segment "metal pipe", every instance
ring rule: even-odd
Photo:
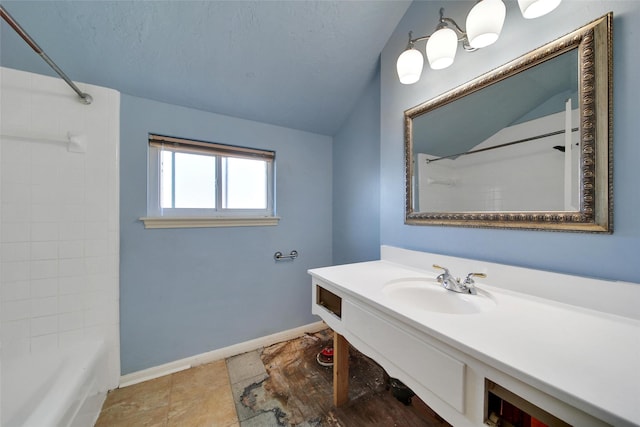
[[[473,154],[509,146],[516,145],[521,143],[528,142],[547,137],[566,133],[565,130],[560,130],[518,140],[489,147],[465,152],[446,156],[440,157],[433,159],[426,159],[426,164],[445,159],[456,158],[461,156]],[[579,130],[579,128],[572,128],[571,131],[574,132]]]
[[[0,5],[0,15],[15,31],[52,69],[75,91],[82,100],[83,103],[88,105],[92,103],[93,99],[90,95],[81,91],[58,66],[53,61],[15,20],[4,7],[5,6]]]

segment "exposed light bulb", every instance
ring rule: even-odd
[[[421,75],[424,62],[424,59],[422,55],[418,50],[412,48],[406,50],[398,57],[397,64],[397,71],[399,79],[402,84],[412,84],[418,81]]]
[[[449,67],[454,61],[458,45],[458,37],[454,30],[447,28],[441,28],[431,35],[426,44],[426,52],[428,61],[432,69],[443,69]]]
[[[506,7],[502,0],[482,0],[475,5],[468,14],[466,21],[466,31],[470,46],[474,48],[482,48],[490,45],[497,41],[503,26],[506,15]]]
[[[561,1],[562,0],[518,0],[519,7],[524,18],[529,19],[536,18],[547,14],[557,8]]]

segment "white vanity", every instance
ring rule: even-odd
[[[311,270],[313,291],[312,312],[320,316],[335,332],[334,392],[336,404],[345,403],[349,377],[346,341],[381,365],[389,374],[403,382],[444,419],[456,427],[483,425],[491,414],[493,402],[505,400],[550,425],[595,426],[607,425],[626,426],[640,425],[640,284],[604,281],[383,246],[381,260]],[[472,272],[486,274],[486,278],[475,281],[476,295],[456,293],[445,289],[435,279],[438,273],[430,267],[434,264],[448,267],[454,275],[463,277]]]

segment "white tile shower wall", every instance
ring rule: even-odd
[[[522,155],[514,154],[507,162],[491,159],[492,152],[479,153],[475,155],[476,164],[462,165],[453,169],[453,161],[443,160],[441,165],[436,165],[439,169],[434,173],[435,167],[429,164],[431,171],[423,171],[421,175],[429,177],[421,180],[420,195],[421,211],[472,211],[480,209],[489,211],[502,210],[520,211],[525,210],[560,210],[557,206],[563,206],[564,196],[563,156],[556,151],[550,150],[546,152]],[[517,153],[521,146],[507,148]],[[505,183],[503,176],[513,177],[510,181]],[[439,196],[443,192],[447,193],[447,197]],[[435,181],[429,185],[428,178]],[[563,144],[561,139],[557,144]]]
[[[103,338],[109,346],[109,387],[116,386],[120,375],[119,356],[119,318],[118,259],[119,255],[118,190],[119,109],[120,95],[114,90],[88,85],[79,85],[95,99],[90,106],[82,104],[72,90],[59,79],[0,67],[1,90],[0,127],[3,136],[0,142],[0,203],[0,299],[1,345],[3,358],[13,357],[90,338]],[[86,151],[81,153],[68,152],[65,143],[27,141],[9,138],[4,135],[45,137],[54,140],[65,140],[68,131],[86,137]]]
[[[515,211],[550,211],[561,210],[564,205],[564,154],[552,147],[564,144],[564,135],[556,135],[527,143],[503,147],[497,151],[487,151],[475,153],[471,156],[460,156],[453,160],[445,159],[438,162],[427,164],[424,155],[419,156],[419,172],[420,210],[425,211],[472,211],[479,210],[494,211],[498,210]],[[549,129],[562,129],[564,113],[558,113],[505,128],[473,149],[480,149],[545,133]],[[579,122],[576,109],[573,113],[575,123]],[[576,156],[573,167],[578,168],[578,160]],[[572,194],[577,200],[577,186]],[[506,183],[503,176],[511,176],[510,180]]]

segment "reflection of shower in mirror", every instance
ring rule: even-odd
[[[579,110],[571,108],[571,100],[567,100],[563,111],[532,119],[526,118],[520,122],[504,128],[464,152],[441,156],[430,153],[417,153],[414,174],[416,179],[414,188],[415,204],[423,212],[482,211],[486,212],[509,211],[576,211],[579,207],[580,191],[579,187],[580,151],[576,145],[579,141]],[[562,151],[553,147],[562,147]]]

